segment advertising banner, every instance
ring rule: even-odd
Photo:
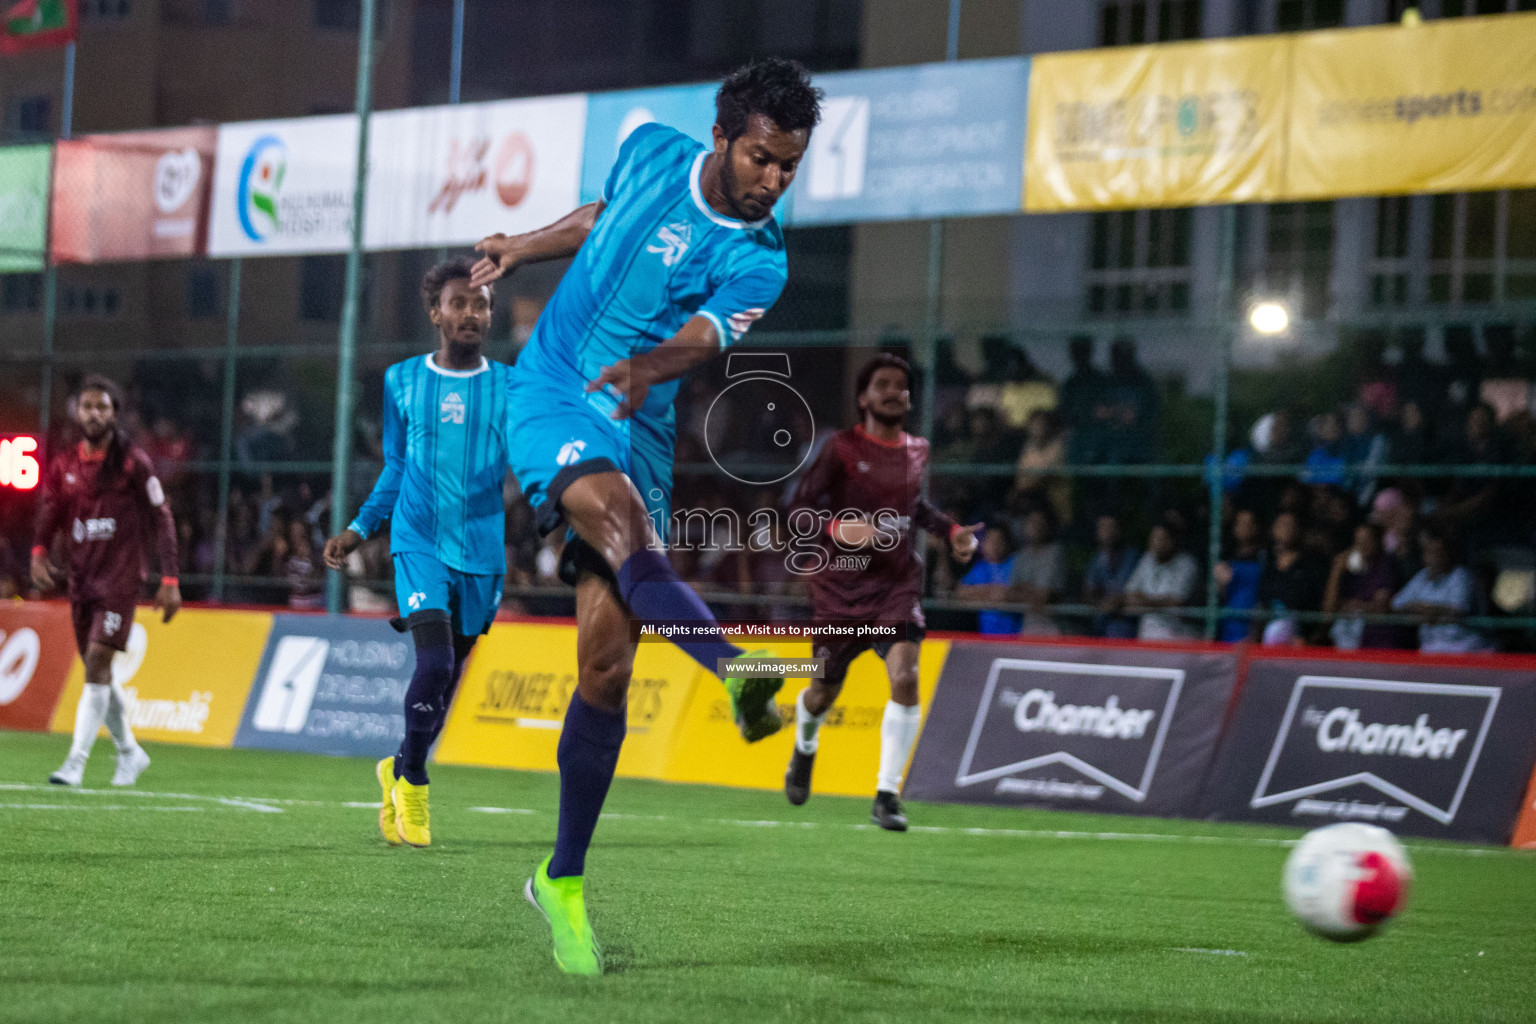
[[[583,94],[399,110],[374,115],[370,124],[368,201],[364,241],[369,250],[471,244],[494,232],[518,233],[547,225],[578,206],[587,99]]]
[[[205,250],[209,193],[218,129],[207,127],[88,136],[59,142],[55,150],[50,244],[53,261],[87,263],[198,256]]]
[[[335,253],[349,249],[357,142],[357,119],[349,114],[229,124],[219,126],[208,245],[210,256]]]
[[[1396,26],[1305,34],[1295,38],[1292,128],[1289,143],[1287,192],[1293,198],[1490,189],[1536,185],[1536,65],[1531,44],[1536,37],[1536,13],[1484,18],[1455,18],[1433,21],[1412,29]]]
[[[1236,678],[1238,661],[1233,653],[1064,645],[1022,645],[957,642],[949,654],[905,790],[910,799],[1062,808],[1169,816],[1194,812]]]
[[[1259,201],[1276,198],[1282,192],[1291,36],[1090,50],[1035,56],[1029,91],[1024,206],[1028,212],[1168,206]]]
[[[1536,671],[1405,661],[1401,663],[1258,657],[1250,661],[1246,682],[1203,801],[1207,812],[1218,817],[1312,827],[1338,820],[1361,820],[1408,834],[1491,843],[1507,843],[1536,757]]]
[[[76,651],[69,606],[61,602],[0,602],[0,729],[47,732]]]
[[[576,634],[573,626],[498,622],[478,644],[460,686],[434,757],[438,762],[548,771],[557,771],[556,750],[566,709],[577,683]],[[687,655],[670,643],[643,643],[638,648],[629,695],[627,737],[617,766],[620,776],[660,778],[680,719],[700,670]]]
[[[707,146],[712,146],[712,127],[716,118],[715,101],[717,84],[707,83],[589,94],[587,105],[581,176],[580,203],[594,202],[601,198],[604,185],[622,143],[639,125],[655,122],[675,128]]]
[[[1517,848],[1536,849],[1536,771],[1533,771],[1531,782],[1526,791],[1511,844]]]
[[[795,182],[791,223],[801,225],[1017,212],[1021,181],[1025,107],[1029,85],[1029,59],[1016,57],[820,75],[814,80],[825,92],[820,126],[816,129]]]
[[[728,695],[715,677],[701,673],[678,731],[663,778],[672,781],[780,790],[794,742],[793,729],[796,696],[807,685],[804,679],[789,679],[777,697],[780,713],[789,725],[778,734],[749,746],[744,744],[730,714]],[[882,660],[868,652],[854,661],[836,704],[822,726],[812,793],[873,798],[879,761],[881,723],[891,690]],[[940,639],[922,643],[919,666],[920,707],[928,709],[950,644]],[[810,658],[810,643],[769,642],[755,637],[738,641],[754,648],[771,650],[775,657]]]
[[[138,608],[126,651],[115,656],[112,666],[113,678],[121,684],[129,701],[129,721],[138,739],[210,747],[231,747],[273,617],[266,613],[221,610],[183,609],[169,625],[162,623],[160,614],[147,606]],[[52,717],[51,732],[72,733],[76,706],[84,683],[82,663],[76,658]]]
[[[47,145],[0,147],[0,273],[38,272],[43,268],[46,243],[49,172],[51,147]]]
[[[327,615],[276,615],[233,745],[336,755],[381,757],[397,750],[404,734],[403,699],[415,666],[414,646],[410,635],[396,632],[385,620]]]

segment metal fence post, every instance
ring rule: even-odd
[[[225,595],[226,557],[228,542],[229,503],[233,452],[233,431],[237,369],[238,332],[243,261],[239,256],[230,261],[228,285],[227,311],[218,477],[217,512],[212,591],[212,598],[222,601]]]
[[[1211,463],[1209,470],[1209,516],[1207,590],[1204,623],[1205,639],[1216,639],[1221,594],[1214,578],[1214,570],[1221,557],[1222,529],[1229,392],[1232,350],[1236,330],[1235,287],[1235,262],[1237,206],[1229,204],[1222,209],[1221,232],[1215,312],[1217,331],[1218,364],[1214,381]]]
[[[366,196],[369,125],[371,113],[374,30],[376,0],[362,0],[360,14],[356,100],[358,131],[350,245],[347,262],[344,299],[338,349],[336,408],[331,493],[330,532],[333,536],[343,531],[348,523],[349,494],[348,489],[353,423],[355,357],[362,277],[362,252]],[[345,603],[345,577],[343,572],[327,570],[327,610],[333,613],[344,611]]]

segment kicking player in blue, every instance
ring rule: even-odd
[[[712,149],[658,123],[641,126],[624,141],[599,202],[583,206],[549,227],[519,236],[495,235],[483,241],[472,284],[487,284],[522,264],[575,256],[511,374],[512,466],[545,532],[567,525],[573,533],[562,556],[562,576],[577,586],[578,678],[557,749],[561,789],[556,848],[531,877],[524,892],[550,921],[557,964],[569,974],[601,974],[602,960],[583,905],[584,860],[626,734],[626,698],[635,650],[632,623],[689,623],[692,635],[673,640],[710,672],[743,651],[727,641],[706,606],[672,569],[662,545],[669,515],[675,428],[673,404],[682,376],[735,341],[776,301],[786,281],[785,246],[771,210],[793,179],[819,115],[819,97],[804,68],[792,61],[767,58],[729,75],[719,89]],[[726,678],[737,727],[750,743],[782,726],[773,698],[782,677]]]
[[[396,363],[385,372],[384,433],[385,466],[372,492],[348,528],[328,541],[323,554],[330,569],[343,570],[347,556],[389,519],[400,627],[412,631],[417,662],[404,699],[405,734],[397,753],[378,762],[376,772],[382,791],[379,827],[387,843],[430,846],[427,755],[443,724],[459,675],[478,637],[489,629],[500,602],[505,573],[503,484],[508,466],[509,366],[485,358],[481,347],[491,322],[493,296],[490,285],[471,283],[473,261],[461,257],[438,264],[425,275],[421,295],[441,341],[435,352]]]

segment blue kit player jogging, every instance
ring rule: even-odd
[[[675,436],[674,402],[681,380],[656,384],[633,417],[612,419],[618,401],[607,389],[587,393],[586,386],[608,366],[650,350],[673,336],[695,315],[712,323],[722,350],[738,339],[776,301],[786,282],[787,268],[781,230],[771,215],[752,223],[729,218],[710,208],[702,197],[699,180],[707,149],[675,129],[651,122],[636,129],[624,143],[603,190],[605,207],[534,330],[512,373],[513,469],[545,533],[560,523],[559,497],[567,485],[584,474],[618,469],[632,480],[663,540],[669,518]]]
[[[392,365],[385,373],[383,423],[384,468],[372,492],[346,531],[327,544],[327,563],[336,569],[345,555],[391,520],[390,542],[400,616],[395,627],[412,631],[417,663],[404,699],[405,734],[397,754],[376,766],[381,789],[380,828],[388,842],[430,845],[425,759],[442,728],[456,683],[476,639],[489,629],[500,603],[505,572],[503,483],[509,464],[509,367],[484,357],[480,343],[490,323],[491,288],[469,286],[472,262],[461,257],[432,268],[422,288],[429,314],[443,336],[440,350]]]

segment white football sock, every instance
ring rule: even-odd
[[[78,704],[72,744],[69,757],[84,760],[88,757],[106,714],[111,694],[109,686],[98,684],[85,684]]]
[[[128,721],[128,709],[126,697],[119,682],[114,679],[109,688],[110,698],[105,716],[105,723],[120,754],[130,752],[138,746]]]
[[[802,690],[796,699],[796,747],[802,754],[815,754],[819,745],[819,729],[827,714],[827,710],[819,715],[811,715],[806,708],[804,699],[808,690]]]
[[[877,777],[877,790],[899,794],[904,770],[919,732],[921,721],[921,707],[902,705],[890,700],[885,708],[881,729],[881,747],[879,773]]]

